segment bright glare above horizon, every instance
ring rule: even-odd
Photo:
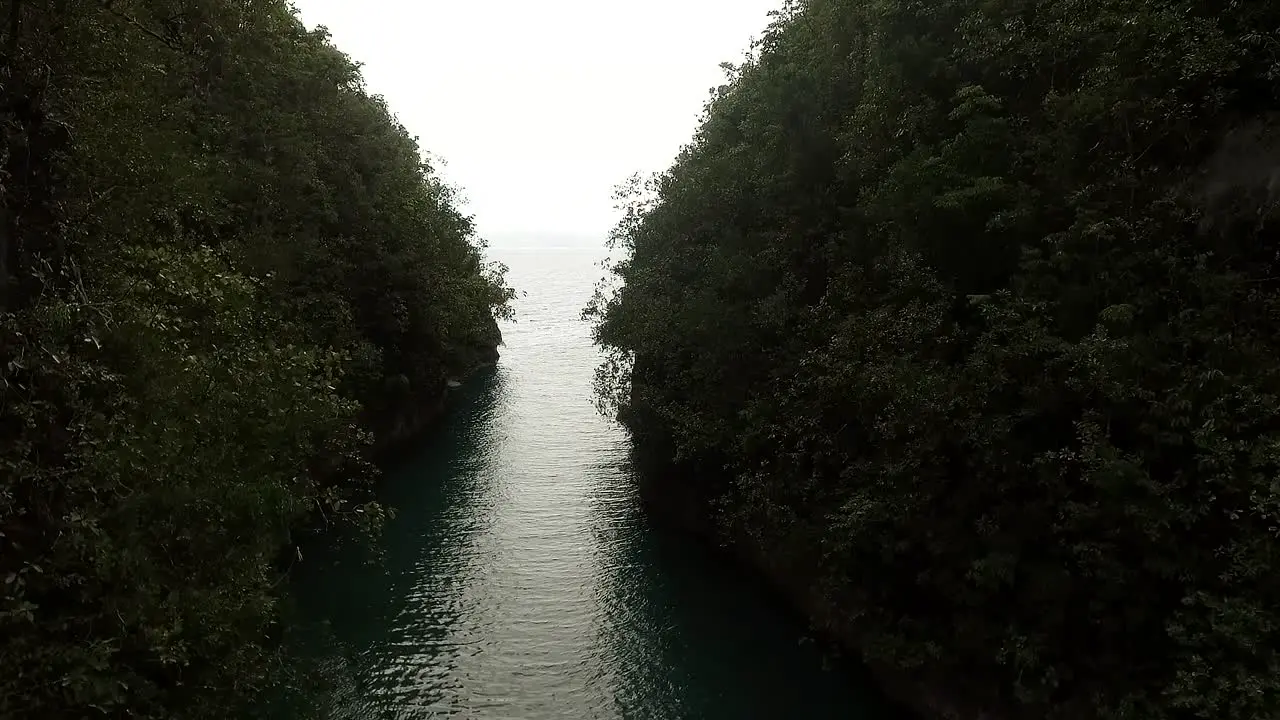
[[[650,0],[644,3],[613,0],[449,0],[293,0],[307,27],[327,26],[335,45],[361,64],[369,92],[383,95],[394,113],[433,158],[443,159],[442,176],[463,191],[465,213],[474,214],[480,235],[494,241],[602,241],[616,219],[612,189],[634,173],[664,170],[693,133],[710,89],[724,82],[720,62],[739,62],[753,37],[759,37],[781,0]]]

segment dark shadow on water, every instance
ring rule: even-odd
[[[305,676],[275,718],[523,718],[512,706],[484,705],[467,681],[493,682],[484,673],[507,672],[500,656],[525,658],[491,625],[494,587],[482,574],[512,569],[493,566],[494,523],[503,501],[502,474],[531,472],[511,461],[542,461],[555,473],[570,467],[585,491],[574,502],[585,503],[586,524],[576,530],[588,551],[581,567],[551,556],[561,569],[579,567],[588,591],[573,602],[590,604],[578,625],[555,617],[584,655],[563,681],[575,704],[560,707],[544,697],[550,676],[530,673],[520,706],[542,718],[635,718],[639,720],[765,720],[790,718],[886,720],[893,717],[853,663],[827,658],[801,622],[755,579],[702,542],[656,527],[642,511],[624,437],[598,433],[548,450],[530,442],[529,427],[512,421],[513,379],[502,366],[473,378],[452,396],[448,418],[405,464],[388,473],[380,497],[398,512],[377,543],[382,555],[375,563],[358,539],[323,535],[309,541],[290,581],[289,660]],[[555,454],[570,449],[588,460],[578,466]],[[583,608],[549,603],[548,613],[567,613]],[[508,439],[514,427],[527,436]],[[503,447],[519,451],[499,459]]]
[[[619,685],[614,701],[620,717],[744,720],[786,718],[849,718],[876,720],[905,717],[882,698],[858,663],[830,655],[806,631],[806,624],[760,581],[735,564],[728,556],[698,539],[656,524],[642,511],[629,463],[621,460],[611,469],[615,487],[604,486],[593,500],[599,524],[596,530],[600,559],[599,600],[607,609],[609,619],[599,631],[610,636],[602,641],[618,654],[613,665],[632,669]]]
[[[426,558],[446,566],[460,561],[438,555],[464,553],[467,537],[473,537],[490,516],[482,502],[493,494],[474,486],[487,478],[476,470],[484,461],[485,453],[500,444],[498,420],[508,400],[506,371],[493,367],[478,373],[449,396],[446,414],[436,429],[420,440],[418,447],[406,450],[402,464],[388,470],[379,490],[380,501],[396,513],[372,550],[363,537],[336,532],[315,532],[305,535],[300,542],[304,560],[293,567],[285,616],[287,653],[298,670],[272,710],[272,717],[395,717],[394,708],[374,708],[380,695],[372,691],[377,682],[369,649],[397,643],[397,620],[415,599],[411,583],[421,575],[413,571]],[[420,627],[418,642],[443,642],[446,628],[457,623],[458,603],[440,603],[431,610],[439,615],[434,623]],[[453,583],[454,577],[442,577],[440,582]]]

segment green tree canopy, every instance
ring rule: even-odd
[[[799,569],[835,610],[836,622],[875,666],[894,668],[957,705],[1025,718],[1263,718],[1280,713],[1280,584],[1273,564],[1280,551],[1280,290],[1275,242],[1280,6],[1240,0],[1213,7],[1197,2],[813,0],[790,3],[708,105],[700,130],[669,170],[634,187],[627,216],[613,234],[622,257],[588,313],[609,356],[599,376],[603,402],[626,423],[643,454],[684,471],[665,475],[702,499],[727,537]]]
[[[280,578],[274,561],[295,527],[312,513],[373,529],[384,513],[370,498],[371,451],[418,427],[442,397],[447,379],[494,358],[500,339],[495,319],[509,312],[501,267],[485,263],[471,220],[381,99],[366,93],[356,64],[329,44],[324,30],[307,31],[285,0],[8,0],[0,19],[0,475],[0,717],[227,717],[268,684],[275,651],[269,639]]]

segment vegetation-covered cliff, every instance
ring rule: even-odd
[[[0,9],[0,532],[0,717],[228,717],[269,680],[273,649],[268,640],[279,575],[272,565],[291,527],[313,513],[329,521],[376,525],[382,512],[368,495],[370,443],[387,441],[442,397],[446,379],[492,359],[501,340],[494,320],[508,311],[501,269],[484,263],[470,220],[380,99],[364,91],[357,65],[298,21],[286,0],[7,0]]]
[[[700,130],[669,170],[634,187],[628,214],[613,235],[623,256],[589,314],[609,358],[599,374],[603,402],[629,427],[642,454],[659,466],[655,492],[693,496],[724,535],[800,578],[868,659],[976,717],[978,709],[1018,718],[1262,718],[1280,715],[1280,303],[1276,178],[1280,172],[1280,4],[1265,2],[1014,0],[809,0],[790,3],[709,104]]]

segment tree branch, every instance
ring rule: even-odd
[[[114,0],[104,0],[103,6],[105,10],[135,27],[137,29],[159,41],[167,47],[177,52],[187,53],[185,49],[175,43],[170,39],[147,27],[139,21],[126,13],[125,13],[114,8]]]

